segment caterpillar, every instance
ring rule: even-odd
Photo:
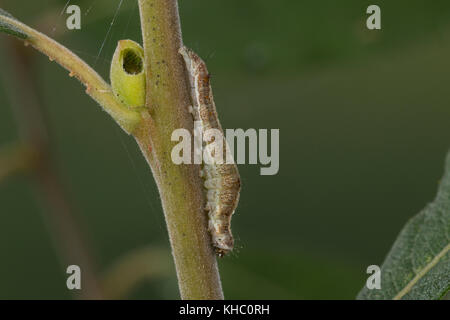
[[[241,183],[239,173],[235,162],[229,163],[224,161],[220,162],[214,161],[202,162],[200,174],[204,182],[204,186],[206,197],[206,201],[205,210],[208,214],[208,227],[216,254],[221,257],[232,251],[234,244],[233,237],[231,231],[231,218],[237,206],[239,200]],[[210,77],[205,62],[194,52],[190,49],[183,46],[178,50],[185,62],[188,73],[189,81],[191,88],[191,94],[192,106],[190,106],[190,111],[193,115],[194,121],[200,124],[200,128],[203,133],[210,129],[215,129],[220,131],[222,139],[222,159],[227,159],[228,146],[219,121],[210,84]],[[207,142],[203,141],[203,148],[208,147],[213,141],[211,140]],[[215,154],[210,154],[210,159],[215,157]]]

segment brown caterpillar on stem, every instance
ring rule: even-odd
[[[179,53],[183,56],[189,76],[189,80],[191,87],[191,97],[193,106],[189,110],[193,115],[195,123],[200,124],[200,129],[203,135],[207,130],[214,129],[218,130],[221,134],[222,143],[221,156],[222,161],[215,161],[216,157],[215,150],[205,152],[209,161],[202,160],[201,175],[204,181],[205,192],[207,201],[205,209],[208,213],[208,228],[211,234],[213,247],[214,245],[217,256],[221,257],[233,250],[234,241],[231,231],[231,218],[238,204],[240,191],[240,177],[236,164],[232,161],[227,161],[228,145],[218,118],[210,84],[210,77],[206,65],[202,59],[190,49],[186,47],[181,47]],[[203,149],[207,149],[215,140],[211,139],[203,144]]]

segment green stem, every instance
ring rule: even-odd
[[[74,76],[80,80],[86,87],[86,92],[103,107],[105,111],[109,113],[127,133],[132,133],[142,120],[140,113],[135,110],[131,110],[119,102],[115,97],[111,89],[110,85],[103,80],[100,75],[70,50],[43,34],[9,16],[0,15],[0,22],[10,25],[24,33],[26,37],[24,40],[25,45],[31,44],[35,48],[48,56],[51,61],[55,61],[65,68],[70,71],[70,76]]]
[[[183,299],[224,299],[215,256],[211,244],[204,207],[205,200],[202,181],[199,177],[199,165],[175,165],[171,158],[171,150],[175,143],[171,141],[171,134],[175,129],[186,128],[192,132],[193,128],[192,116],[187,112],[190,101],[187,79],[181,57],[177,52],[182,44],[177,0],[139,0],[139,4],[146,66],[146,104],[151,117],[144,117],[144,125],[135,131],[135,137],[152,170],[159,189],[168,229],[178,278],[180,292]]]
[[[139,285],[146,281],[158,280],[162,278],[168,278],[173,272],[172,261],[171,263],[170,254],[167,250],[151,246],[135,249],[118,258],[107,270],[104,274],[102,284],[102,289],[107,299],[122,299],[126,297]]]
[[[10,106],[15,116],[22,142],[22,161],[17,159],[18,163],[23,162],[27,164],[27,172],[32,180],[37,199],[44,204],[47,210],[42,210],[42,217],[50,234],[61,265],[64,270],[71,264],[75,263],[82,268],[82,290],[72,292],[77,299],[99,299],[103,297],[97,278],[95,264],[88,245],[79,220],[69,200],[59,174],[52,155],[51,143],[48,128],[48,124],[42,110],[42,104],[37,93],[36,77],[31,70],[34,70],[33,63],[28,51],[19,43],[11,41],[7,60],[9,64],[3,68],[4,83],[10,98]]]
[[[12,146],[2,147],[0,149],[0,184],[9,177],[18,173],[29,173],[33,165],[35,156],[35,151],[31,147],[27,146],[22,143],[17,143]]]

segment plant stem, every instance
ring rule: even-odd
[[[80,266],[82,271],[82,290],[74,293],[78,299],[99,299],[103,296],[97,279],[93,260],[86,243],[84,235],[80,230],[78,220],[73,211],[58,173],[53,162],[50,145],[48,128],[42,108],[36,86],[36,80],[33,76],[32,59],[19,43],[11,41],[9,59],[11,66],[11,71],[5,73],[5,83],[10,87],[8,91],[11,95],[11,105],[16,117],[23,143],[29,149],[24,155],[27,159],[29,170],[33,175],[36,193],[47,209],[42,211],[44,221],[50,233],[64,272],[68,265],[75,264]]]
[[[129,109],[118,101],[112,92],[111,87],[102,79],[100,75],[75,54],[57,42],[43,34],[11,17],[0,15],[0,21],[8,24],[20,30],[28,36],[23,40],[26,45],[30,44],[39,51],[48,56],[51,61],[55,61],[66,69],[70,71],[70,75],[79,79],[86,87],[86,93],[89,95],[103,107],[127,133],[132,133],[136,127],[141,121],[141,117],[138,111]]]
[[[127,133],[133,134],[151,168],[160,193],[169,233],[178,279],[181,297],[185,299],[223,299],[223,295],[216,260],[207,226],[203,182],[200,178],[200,167],[196,165],[175,165],[171,158],[171,151],[174,144],[171,140],[171,134],[176,129],[185,128],[193,132],[193,120],[187,109],[190,104],[189,90],[184,65],[178,51],[182,44],[177,0],[139,0],[146,72],[146,108],[136,108],[132,110],[119,102],[115,97],[110,87],[98,74],[76,55],[66,48],[43,34],[4,14],[0,16],[0,22],[13,27],[27,36],[25,41],[54,60],[67,69],[87,87],[86,92],[104,108]]]
[[[162,278],[169,278],[173,273],[173,268],[171,259],[168,250],[152,246],[147,246],[140,248],[134,249],[120,257],[109,266],[103,277],[102,285],[103,291],[107,299],[121,299],[127,297],[134,288],[146,281],[158,280]]]
[[[0,148],[0,183],[4,182],[9,177],[19,173],[28,173],[32,168],[35,153],[32,147],[25,145],[20,142],[13,145]]]
[[[212,249],[210,235],[207,229],[207,220],[204,211],[205,200],[202,181],[199,177],[199,165],[175,165],[171,158],[171,151],[174,144],[171,140],[171,134],[175,129],[186,128],[192,132],[193,128],[192,116],[188,112],[190,101],[187,79],[181,57],[177,52],[182,44],[177,0],[139,0],[139,4],[146,69],[146,103],[150,116],[143,115],[143,124],[134,133],[137,141],[152,170],[160,193],[177,273],[180,292],[182,299],[224,299],[215,255]]]

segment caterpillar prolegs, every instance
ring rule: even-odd
[[[189,76],[189,80],[191,87],[192,110],[190,110],[196,123],[199,123],[202,134],[211,129],[219,130],[221,134],[222,143],[221,162],[214,161],[216,154],[211,154],[208,150],[206,153],[210,161],[202,161],[201,175],[204,181],[204,185],[206,196],[206,201],[205,210],[208,214],[208,227],[211,234],[212,243],[215,248],[216,254],[221,257],[228,253],[233,249],[234,243],[230,225],[232,216],[237,206],[239,200],[240,186],[240,176],[236,165],[233,160],[231,164],[224,160],[227,159],[228,146],[221,126],[218,118],[210,84],[210,77],[205,62],[195,53],[190,49],[186,47],[181,47],[179,53],[183,56]],[[207,148],[214,140],[203,142],[203,148]]]

